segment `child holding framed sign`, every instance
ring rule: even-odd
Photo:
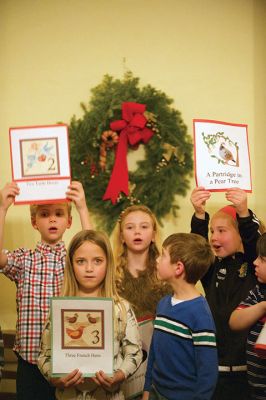
[[[256,257],[256,243],[260,235],[260,223],[253,212],[248,209],[246,192],[238,188],[227,189],[225,196],[227,201],[231,203],[217,211],[210,220],[209,214],[205,211],[207,203],[211,196],[211,192],[202,187],[197,187],[192,191],[191,200],[195,212],[192,217],[191,224],[191,231],[207,238],[210,224],[210,243],[215,256],[215,260],[208,271],[201,279],[208,303],[212,312],[217,332],[217,343],[219,366],[219,376],[213,400],[245,400],[249,399],[248,392],[247,371],[245,351],[246,343],[246,332],[233,332],[229,326],[229,319],[232,312],[248,294],[249,290],[256,285],[256,278],[253,263]]]
[[[0,268],[5,276],[14,281],[17,287],[17,315],[16,335],[14,350],[18,357],[17,382],[17,400],[45,400],[54,398],[53,389],[43,377],[36,365],[38,356],[41,333],[48,314],[50,303],[50,298],[59,294],[63,280],[66,252],[65,245],[62,239],[66,229],[70,228],[72,222],[71,211],[71,202],[67,201],[45,204],[31,204],[30,209],[32,227],[40,233],[40,238],[34,250],[22,246],[12,251],[3,250],[4,236],[4,229],[7,212],[14,202],[19,190],[17,183],[13,182],[5,185],[0,192]],[[82,184],[73,180],[64,196],[75,203],[79,215],[82,228],[87,229],[91,227],[90,220]]]
[[[90,230],[84,230],[74,236],[69,246],[63,285],[61,295],[86,298],[106,298],[113,299],[114,303],[114,367],[113,376],[109,376],[103,371],[97,371],[95,375],[85,379],[82,372],[78,367],[70,372],[60,377],[52,377],[51,343],[51,321],[47,321],[42,338],[41,349],[38,364],[41,371],[47,380],[56,387],[56,396],[58,400],[69,399],[77,399],[86,395],[91,400],[123,400],[124,396],[120,387],[121,383],[129,376],[135,372],[141,362],[142,356],[141,346],[137,322],[134,314],[128,302],[119,297],[115,288],[113,255],[109,241],[105,234]]]

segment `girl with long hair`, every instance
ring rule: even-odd
[[[130,302],[136,315],[137,319],[143,319],[143,317],[150,316],[154,317],[157,303],[165,294],[169,292],[170,288],[157,279],[156,260],[159,255],[159,236],[158,223],[155,216],[149,208],[143,205],[134,205],[125,209],[121,214],[114,231],[114,254],[116,269],[116,283],[119,294]]]
[[[63,286],[60,296],[95,297],[100,297],[112,298],[114,302],[114,373],[112,377],[108,376],[102,371],[97,372],[94,378],[84,378],[78,368],[61,378],[51,378],[51,329],[50,320],[47,321],[42,337],[41,348],[38,363],[39,368],[47,380],[56,387],[56,396],[58,400],[77,400],[81,399],[92,400],[123,400],[124,396],[121,389],[121,383],[129,376],[133,374],[141,362],[142,354],[138,328],[135,316],[128,302],[123,299],[118,295],[115,285],[113,256],[109,240],[104,233],[91,230],[84,230],[75,235],[70,243],[67,255]]]

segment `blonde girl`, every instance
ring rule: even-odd
[[[142,319],[147,316],[154,316],[157,303],[164,295],[170,291],[169,287],[158,281],[156,269],[156,260],[159,254],[159,240],[158,223],[155,216],[149,208],[143,205],[134,205],[125,209],[122,213],[116,225],[114,233],[114,253],[116,269],[116,283],[119,294],[130,302],[138,320]]]
[[[109,377],[102,371],[97,372],[94,378],[84,378],[81,371],[77,369],[60,378],[51,378],[51,363],[50,320],[47,321],[42,337],[38,366],[47,380],[56,387],[56,399],[61,400],[123,400],[124,396],[120,388],[121,383],[137,369],[142,359],[142,354],[138,328],[135,316],[127,301],[119,297],[115,288],[113,255],[109,241],[105,234],[91,230],[84,230],[75,235],[69,246],[66,262],[64,281],[61,294],[63,296],[94,297],[108,297],[114,300],[115,329],[114,338],[114,372],[113,377]]]

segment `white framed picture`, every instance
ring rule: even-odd
[[[51,340],[52,376],[59,376],[71,372],[77,368],[82,372],[85,377],[94,376],[96,372],[102,370],[108,375],[113,376],[113,300],[108,298],[88,298],[66,297],[53,297],[51,300]]]
[[[38,126],[10,128],[9,132],[12,173],[12,178],[18,185],[20,189],[20,193],[15,199],[15,204],[49,203],[66,200],[66,192],[71,180],[69,151],[68,132],[67,125],[61,124],[60,125]]]
[[[237,187],[242,189],[248,192],[252,192],[251,170],[248,140],[248,127],[244,124],[239,124],[203,119],[193,119],[194,141],[194,159],[195,177],[197,186],[202,186],[206,189],[212,191],[225,191],[230,188]]]

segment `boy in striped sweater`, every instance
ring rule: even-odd
[[[162,255],[157,259],[157,270],[158,278],[166,282],[172,286],[174,294],[165,296],[158,304],[154,326],[154,331],[150,349],[143,396],[142,400],[207,400],[211,398],[215,388],[218,372],[218,365],[214,322],[206,300],[198,291],[195,285],[207,271],[214,259],[213,253],[209,244],[204,238],[196,234],[179,233],[170,235],[163,243]]]

